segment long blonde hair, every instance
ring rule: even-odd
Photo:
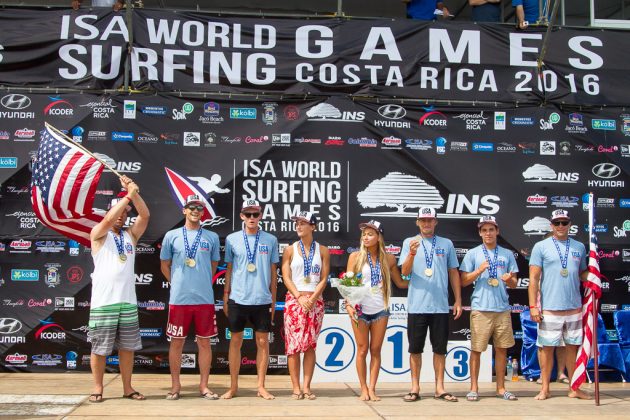
[[[380,265],[382,281],[383,285],[382,285],[384,300],[384,309],[388,309],[391,293],[391,280],[390,269],[387,260],[387,256],[384,243],[384,237],[382,233],[376,231],[378,234],[378,258]],[[362,238],[363,232],[362,230],[360,238],[360,247],[354,269],[355,273],[361,273],[364,265],[368,260],[368,252],[363,243]]]

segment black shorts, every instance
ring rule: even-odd
[[[425,345],[427,330],[430,329],[430,339],[434,353],[444,355],[447,353],[449,314],[447,313],[436,313],[434,314],[408,314],[408,320],[407,331],[409,347],[409,353],[414,354],[422,353]]]
[[[228,302],[228,319],[231,332],[243,332],[248,321],[252,324],[256,332],[271,332],[271,321],[270,304],[260,305],[242,305],[237,303],[230,299]]]

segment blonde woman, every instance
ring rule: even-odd
[[[284,283],[287,289],[285,304],[284,318],[285,352],[288,357],[288,366],[293,388],[292,398],[314,400],[316,397],[310,387],[316,361],[315,350],[324,315],[324,305],[322,294],[325,287],[329,271],[329,255],[328,248],[314,241],[313,236],[317,222],[316,216],[310,212],[303,211],[291,219],[295,222],[295,229],[299,239],[283,251],[282,274]],[[300,353],[304,354],[303,362],[304,382],[303,390],[300,386]]]
[[[357,351],[356,366],[361,388],[360,400],[367,401],[379,401],[380,397],[376,393],[376,385],[381,365],[381,351],[389,316],[389,301],[391,293],[391,284],[392,280],[401,288],[407,287],[400,275],[394,256],[385,252],[383,230],[380,222],[372,220],[359,225],[361,231],[360,250],[352,253],[349,258],[346,272],[362,273],[363,286],[371,290],[356,307],[346,302],[346,309],[352,321],[357,313],[358,322],[351,322],[357,344]],[[366,358],[370,351],[370,382],[367,386],[367,367]]]

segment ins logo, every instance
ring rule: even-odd
[[[446,203],[445,211],[439,214],[441,218],[464,219],[477,219],[484,215],[492,215],[499,212],[500,197],[496,195],[460,194],[450,193],[445,201],[438,189],[418,177],[398,172],[390,172],[384,177],[373,181],[363,190],[357,194],[357,200],[362,207],[371,209],[382,207],[396,209],[391,211],[363,212],[361,216],[390,217],[416,217],[418,207],[431,207],[437,210],[443,208]]]

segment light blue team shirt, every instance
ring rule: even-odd
[[[566,278],[561,275],[562,266],[558,252],[552,238],[547,238],[535,244],[530,257],[529,265],[542,267],[541,291],[541,302],[543,310],[565,310],[581,308],[580,279],[579,274],[587,268],[585,247],[582,243],[568,238],[570,242],[567,267],[569,274]],[[566,249],[566,241],[556,241],[563,257]]]
[[[276,237],[261,230],[254,263],[257,269],[253,272],[247,272],[248,259],[242,231],[237,231],[227,236],[225,246],[225,256],[224,261],[232,264],[231,288],[229,298],[242,305],[259,305],[270,304],[272,300],[270,288],[271,276],[271,264],[277,264],[279,261],[278,242]],[[253,253],[256,235],[247,235],[250,249]]]
[[[427,267],[425,260],[425,254],[421,243],[414,259],[408,291],[408,313],[420,314],[449,313],[448,294],[449,280],[448,269],[459,267],[453,243],[448,239],[436,236],[436,242],[432,264],[433,273],[431,277],[427,277],[424,272]],[[410,249],[410,241],[417,237],[405,238],[399,260],[399,266],[405,261]],[[431,250],[432,238],[422,238],[428,254]]]
[[[518,272],[518,268],[513,253],[506,249],[497,245],[497,270],[496,277],[499,281],[499,286],[495,287],[488,284],[490,268],[486,269],[474,282],[474,290],[471,299],[471,309],[474,310],[492,312],[503,312],[509,310],[509,305],[507,287],[505,283],[501,278],[502,274],[513,272]],[[461,271],[469,273],[475,271],[486,259],[482,244],[467,252],[460,266]],[[487,249],[489,261],[494,261],[495,249]]]
[[[167,232],[163,240],[160,255],[160,260],[171,260],[171,280],[169,305],[187,305],[214,304],[214,295],[212,285],[212,261],[220,261],[219,244],[219,238],[216,233],[203,229],[198,248],[194,259],[197,264],[193,267],[185,266],[186,255],[182,227]],[[189,245],[192,249],[198,230],[186,230]]]

